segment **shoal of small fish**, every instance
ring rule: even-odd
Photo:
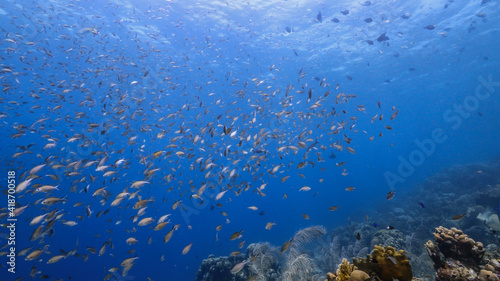
[[[246,229],[230,231],[232,216],[223,209],[225,202],[236,201],[244,191],[264,198],[271,191],[270,181],[289,184],[298,176],[305,178],[301,169],[338,170],[338,174],[348,175],[348,156],[354,154],[358,139],[373,141],[392,128],[392,121],[400,112],[394,107],[383,108],[382,103],[366,104],[355,95],[344,91],[341,83],[331,78],[312,79],[305,69],[299,69],[284,82],[269,74],[280,75],[282,58],[261,68],[266,74],[241,74],[229,70],[221,75],[207,62],[191,64],[189,54],[175,56],[159,34],[148,34],[147,40],[128,30],[117,21],[115,26],[105,30],[99,16],[77,16],[76,22],[66,21],[49,22],[31,13],[25,12],[31,25],[46,36],[36,39],[22,34],[22,20],[15,18],[11,20],[10,32],[5,30],[1,45],[3,60],[0,75],[2,82],[2,128],[10,139],[11,155],[4,158],[7,167],[18,172],[16,191],[20,203],[14,215],[30,224],[31,233],[22,238],[30,241],[29,247],[20,250],[18,256],[34,263],[29,277],[43,276],[44,264],[55,264],[65,259],[94,259],[113,252],[115,245],[139,246],[165,244],[176,239],[176,232],[180,227],[196,230],[199,226],[186,224],[179,213],[190,201],[197,206],[212,204],[219,209],[225,225],[213,225],[214,235],[207,239],[228,241],[243,239]],[[121,216],[108,218],[107,223],[118,225],[129,219],[132,223],[127,239],[116,241],[111,230],[95,234],[104,240],[83,250],[75,239],[76,247],[59,253],[49,247],[61,228],[79,228],[83,221],[92,221],[105,216],[115,210]],[[220,65],[230,60],[208,37],[204,46],[193,45],[194,52],[209,52]],[[110,269],[104,280],[109,280],[114,272],[127,276],[139,257],[131,256]],[[162,241],[141,241],[136,238],[139,232],[159,232],[163,237]],[[297,186],[290,192],[306,193],[321,190],[321,184]],[[194,241],[182,246],[182,251],[170,255],[188,255],[193,247],[200,247],[205,241]],[[369,134],[366,129],[356,127],[359,118],[372,124],[377,133]],[[250,226],[272,231],[279,221],[271,221],[263,226]],[[256,202],[245,206],[249,212],[260,210]],[[57,15],[58,11],[40,9],[40,15]],[[286,252],[294,239],[285,242],[280,251]],[[232,272],[239,272],[249,260],[235,266]],[[160,212],[158,206],[169,205],[169,212]],[[337,211],[340,205],[333,205],[324,212]],[[8,217],[7,209],[2,208],[0,218]],[[350,192],[356,192],[354,186],[340,187]],[[76,4],[70,1],[65,8],[76,9]],[[335,162],[336,155],[343,155],[344,162]],[[135,20],[140,16],[134,13],[128,20]],[[238,248],[244,248],[244,241],[239,241]],[[108,4],[110,10],[116,9],[112,4]],[[158,9],[157,14],[168,13]],[[130,48],[136,56],[130,56]]]

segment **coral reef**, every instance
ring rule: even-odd
[[[233,275],[230,270],[237,264],[244,261],[246,259],[245,255],[232,256],[228,257],[216,257],[212,255],[203,260],[199,269],[198,270],[196,280],[199,281],[214,281],[227,280],[244,281],[248,279],[248,269],[244,268],[238,275]]]
[[[460,261],[473,266],[478,265],[483,257],[485,252],[482,242],[476,242],[461,231],[453,227],[450,230],[441,226],[436,229],[434,236],[436,242],[437,242],[439,250],[443,254],[445,258],[449,258]]]
[[[359,270],[353,265],[349,263],[346,259],[343,259],[341,264],[339,264],[336,274],[331,273],[327,273],[327,277],[326,281],[363,281],[369,278],[370,277],[366,272]]]
[[[245,255],[241,254],[236,256],[222,257],[216,257],[212,255],[203,261],[197,273],[196,281],[220,281],[225,280],[240,281],[245,281],[251,278],[256,281],[271,281],[278,280],[280,273],[280,263],[283,257],[278,248],[272,246],[268,243],[255,243],[248,246]],[[235,274],[231,273],[231,269],[236,265],[245,261],[246,263],[242,270]]]
[[[325,228],[321,226],[313,226],[301,230],[296,233],[293,238],[293,242],[290,247],[287,255],[285,264],[280,281],[281,280],[285,281],[292,280],[317,280],[316,276],[321,276],[322,274],[317,265],[316,260],[313,256],[315,254],[310,251],[311,242],[318,240],[326,234]]]
[[[357,269],[354,265],[352,265],[345,259],[344,258],[341,264],[340,264],[338,269],[336,273],[336,280],[339,281],[348,281],[350,280],[350,276],[353,271]]]
[[[476,242],[460,230],[455,228],[448,229],[441,226],[435,230],[434,236],[436,243],[429,241],[425,244],[428,253],[434,263],[434,267],[436,271],[436,280],[439,281],[473,281],[499,280],[497,274],[500,264],[497,260],[493,259],[483,268],[483,258],[485,254],[485,250],[481,242]]]
[[[391,253],[398,254],[400,249],[405,251],[404,256],[412,263],[404,278],[393,277],[399,281],[410,280],[411,270],[417,276],[436,276],[438,280],[496,280],[500,271],[500,227],[498,218],[500,198],[500,161],[494,162],[454,166],[437,173],[411,189],[399,190],[397,200],[387,201],[377,207],[370,216],[358,221],[349,219],[347,224],[336,228],[328,232],[322,226],[314,226],[301,230],[296,233],[288,251],[284,253],[280,253],[280,246],[274,247],[267,243],[251,244],[247,249],[247,253],[237,260],[218,260],[211,258],[213,263],[209,266],[205,265],[205,271],[211,269],[213,275],[224,271],[217,266],[227,266],[227,273],[239,262],[250,260],[238,274],[216,280],[239,280],[244,276],[256,280],[324,280],[326,272],[333,271],[327,275],[327,280],[337,280],[336,272],[343,259],[350,261],[353,257],[366,257],[370,249],[378,248],[366,260],[377,261],[376,257],[389,265],[394,262],[389,258],[383,259],[383,250],[393,246]],[[386,281],[373,270],[374,265],[364,267],[354,263],[358,269],[349,274],[350,281],[355,281],[359,274],[377,275],[379,280]],[[457,220],[451,219],[458,214],[466,214]],[[442,227],[435,231],[435,226],[446,225],[449,229]],[[427,240],[434,234],[436,243]],[[207,275],[205,280],[215,280]]]
[[[250,271],[250,276],[255,276],[254,280],[258,281],[261,280],[277,280],[280,275],[280,263],[282,259],[283,261],[283,256],[277,247],[273,247],[268,243],[255,243],[249,245],[246,252],[251,261],[247,265]]]
[[[398,251],[393,247],[390,246],[384,247],[376,245],[370,255],[367,255],[367,258],[353,259],[353,264],[361,270],[367,273],[376,275],[381,280],[391,280],[396,279],[400,281],[411,281],[413,276],[411,266],[407,256],[403,250]]]
[[[373,248],[377,245],[386,246],[391,246],[395,248],[402,249],[404,248],[406,243],[405,239],[405,235],[400,231],[396,229],[386,230],[387,229],[383,229],[378,231],[373,235],[373,239],[371,241],[371,248]]]

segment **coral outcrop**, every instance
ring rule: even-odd
[[[461,231],[455,228],[448,229],[441,226],[436,229],[434,233],[435,240],[440,251],[444,256],[445,258],[449,258],[460,261],[469,265],[478,265],[484,256],[485,250],[481,242],[476,242]]]
[[[344,258],[336,273],[337,274],[328,273],[326,281],[363,281],[373,276],[379,279],[376,280],[389,281],[395,280],[404,281],[414,281],[410,263],[403,249],[398,251],[392,246],[383,247],[377,244],[371,254],[367,255],[366,259],[362,258],[358,259],[353,257],[353,264],[351,264]]]
[[[350,277],[350,275],[356,268],[355,266],[350,264],[346,259],[343,259],[342,263],[340,264],[338,269],[336,273],[336,281],[349,281]]]
[[[436,281],[476,281],[499,280],[497,275],[500,264],[497,260],[491,260],[486,266],[482,266],[483,258],[485,254],[485,250],[481,242],[477,242],[470,238],[460,230],[455,228],[448,229],[441,226],[435,230],[434,236],[436,243],[429,241],[425,244],[428,253],[434,263],[434,267],[436,271]],[[494,266],[498,264],[498,267]]]
[[[327,277],[326,281],[363,281],[369,278],[370,277],[366,272],[359,270],[353,265],[349,263],[346,259],[343,259],[341,264],[340,264],[338,269],[335,274],[331,273],[327,273]]]
[[[400,281],[411,281],[413,276],[410,263],[404,251],[402,250],[397,251],[395,248],[390,246],[384,247],[376,245],[370,255],[367,255],[367,258],[353,259],[353,264],[361,270],[367,273],[376,275],[381,280],[392,280],[396,279]]]

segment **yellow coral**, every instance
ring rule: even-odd
[[[376,245],[371,255],[367,255],[367,259],[354,259],[354,264],[362,270],[366,272],[374,272],[380,280],[391,280],[396,279],[400,281],[411,281],[413,276],[410,263],[403,250],[398,251],[393,247],[389,246],[384,248],[384,247]]]
[[[338,269],[336,273],[336,281],[349,281],[350,279],[350,275],[353,271],[357,269],[354,265],[352,265],[345,259],[343,259],[341,264],[340,264]]]

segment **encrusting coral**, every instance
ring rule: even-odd
[[[381,280],[392,280],[396,279],[400,281],[411,281],[413,276],[410,263],[404,251],[402,250],[397,251],[395,248],[390,246],[386,247],[375,245],[371,255],[367,255],[366,259],[361,258],[359,259],[353,258],[353,264],[366,273],[373,273]]]

